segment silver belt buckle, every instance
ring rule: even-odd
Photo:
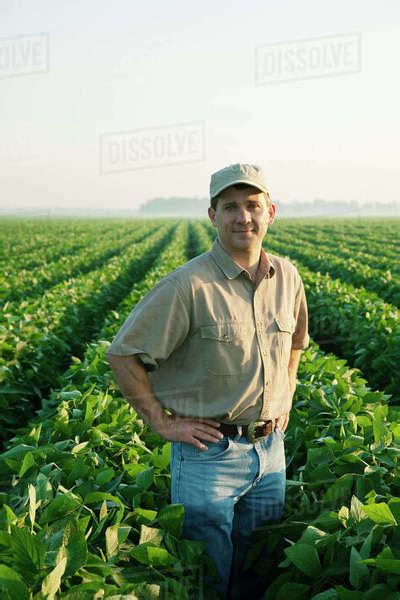
[[[256,427],[262,425],[264,425],[264,421],[253,421],[248,424],[247,433],[247,440],[252,443],[256,443],[254,442],[258,439],[265,436],[260,436],[256,437],[255,432]]]

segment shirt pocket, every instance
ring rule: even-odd
[[[279,359],[282,361],[282,367],[286,368],[289,361],[292,342],[292,336],[295,330],[296,324],[295,320],[293,316],[281,316],[275,317],[274,321],[276,333],[276,340]]]
[[[208,372],[214,375],[239,375],[250,372],[251,366],[251,335],[249,327],[226,323],[220,323],[200,327],[201,346],[202,350],[198,358],[202,363]]]

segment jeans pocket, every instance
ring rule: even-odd
[[[219,459],[229,451],[232,442],[230,436],[225,436],[216,442],[212,442],[205,440],[201,441],[209,448],[206,450],[200,450],[192,444],[184,442],[182,442],[181,449],[182,457],[186,460],[208,460]]]

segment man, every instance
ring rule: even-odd
[[[273,224],[276,208],[271,202],[262,169],[256,165],[233,164],[218,171],[211,176],[209,217],[218,233],[211,249],[181,266],[159,281],[146,297],[141,300],[125,322],[106,354],[123,394],[147,423],[171,444],[171,500],[185,506],[184,536],[188,538],[204,540],[209,554],[215,562],[220,579],[217,588],[225,597],[240,598],[241,570],[253,530],[265,521],[280,518],[283,510],[285,491],[284,433],[287,427],[301,351],[308,345],[307,308],[303,285],[297,270],[289,261],[265,252],[262,243],[269,225]]]

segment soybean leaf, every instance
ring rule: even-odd
[[[178,538],[180,537],[182,532],[184,519],[184,506],[181,504],[171,504],[164,507],[159,511],[158,516],[158,520],[162,528],[173,535]]]
[[[81,530],[76,519],[73,519],[68,521],[65,527],[64,532],[62,545],[65,547],[65,555],[67,559],[67,564],[65,570],[65,576],[69,576],[73,575],[86,563],[87,555],[87,546],[84,534]]]
[[[101,503],[105,500],[108,503],[115,504],[119,507],[116,519],[119,523],[123,516],[125,510],[124,505],[121,500],[117,497],[109,493],[103,492],[91,492],[85,496],[84,501],[85,504],[94,504]]]
[[[382,502],[382,503],[371,504],[367,504],[362,506],[363,510],[366,514],[373,522],[384,525],[385,524],[397,525],[397,522],[394,516],[389,507],[386,503]]]
[[[327,533],[320,529],[314,526],[310,525],[304,530],[299,540],[300,543],[304,543],[313,545],[317,541],[328,535]]]
[[[153,527],[149,527],[143,524],[142,524],[140,528],[140,533],[139,544],[142,544],[146,542],[151,542],[159,547],[163,539],[163,534],[161,530],[157,528]]]
[[[194,565],[198,564],[200,558],[203,554],[205,550],[206,546],[205,542],[196,540],[179,539],[178,544],[178,552],[179,556],[184,563],[190,565]]]
[[[41,525],[55,521],[77,510],[82,504],[80,500],[71,494],[63,494],[55,497],[53,501],[45,508],[41,516],[39,521]]]
[[[363,506],[359,499],[355,496],[353,495],[351,499],[351,503],[350,514],[353,519],[357,522],[361,522],[362,520],[366,518],[366,514],[363,510]]]
[[[19,477],[23,477],[28,470],[32,467],[36,465],[36,463],[33,455],[31,452],[27,452],[29,453],[26,453],[23,459],[19,472]]]
[[[67,561],[67,557],[63,557],[60,561],[56,566],[42,582],[42,592],[48,600],[53,600],[61,584],[61,579],[64,573]]]
[[[143,564],[155,566],[167,566],[177,561],[166,549],[152,545],[152,542],[147,542],[136,547],[130,551],[131,556],[139,562]]]
[[[31,523],[31,531],[33,531],[33,527],[35,522],[36,508],[36,488],[31,484],[28,485],[29,507],[29,515]]]
[[[0,564],[0,591],[8,594],[6,597],[12,600],[29,600],[29,595],[28,588],[22,579],[19,574],[9,567],[5,565]]]
[[[285,553],[294,565],[308,577],[318,577],[321,572],[321,565],[317,550],[312,545],[301,543],[297,543],[292,546],[284,550]]]
[[[390,573],[400,575],[400,559],[372,558],[368,559],[364,559],[363,561],[366,565],[370,565],[377,568],[377,569],[386,573]]]
[[[136,484],[138,485],[141,490],[147,490],[153,482],[153,475],[154,469],[155,468],[151,467],[137,474],[136,480]]]
[[[107,557],[110,558],[117,552],[119,545],[125,541],[129,534],[131,527],[129,526],[123,526],[116,524],[107,528],[105,533]]]
[[[372,543],[374,535],[374,529],[372,529],[365,540],[364,541],[360,549],[360,555],[362,559],[370,558],[369,557],[371,551]]]
[[[13,563],[16,568],[30,581],[40,570],[44,563],[45,551],[45,547],[39,537],[31,534],[27,528],[20,528],[13,526],[11,534],[10,543],[14,558]]]
[[[368,580],[369,574],[367,566],[361,562],[362,558],[359,553],[354,546],[351,548],[350,559],[349,580],[353,587],[357,589],[357,590],[364,586]]]

